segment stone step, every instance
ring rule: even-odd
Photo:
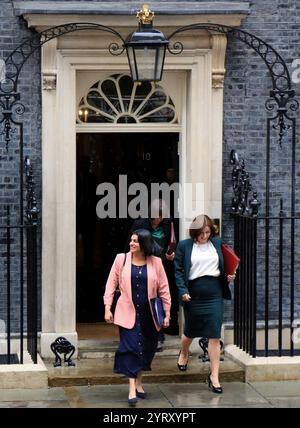
[[[95,350],[91,351],[87,351],[83,350],[78,353],[78,359],[97,359],[110,358],[114,358],[115,354],[115,349],[110,349],[112,350],[99,351]],[[165,348],[161,351],[156,353],[156,357],[159,358],[169,356],[178,356],[178,348],[174,349],[173,348],[167,349]]]
[[[119,341],[107,341],[97,340],[99,341],[91,340],[80,340],[78,348],[78,358],[82,359],[113,358],[116,350],[119,344]],[[157,352],[157,357],[178,355],[178,349],[180,349],[180,341],[178,337],[174,338],[170,338],[166,339],[163,345],[163,352]]]
[[[76,360],[75,359],[76,367],[53,367],[53,361],[45,361],[48,371],[48,381],[50,387],[56,387],[105,384],[123,384],[128,382],[126,377],[113,373],[113,358],[85,358]],[[144,373],[144,383],[165,383],[204,382],[207,378],[210,368],[209,362],[203,363],[198,354],[194,353],[189,359],[188,368],[186,372],[179,371],[177,365],[178,351],[177,355],[169,356],[159,356],[156,354],[152,364],[152,371]],[[220,378],[221,382],[234,381],[245,381],[244,370],[235,363],[225,358],[225,361],[220,364]]]

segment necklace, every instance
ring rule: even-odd
[[[141,275],[143,271],[143,269],[145,265],[140,265],[142,266],[136,265],[134,265],[137,270],[139,275]]]

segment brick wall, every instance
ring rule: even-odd
[[[29,155],[34,166],[37,187],[36,191],[40,209],[41,205],[41,108],[40,85],[40,56],[37,51],[27,62],[22,71],[20,77],[19,91],[21,95],[20,101],[26,107],[23,116],[14,116],[15,121],[24,121],[24,156]],[[12,139],[6,152],[2,125],[0,125],[0,160],[0,225],[6,224],[6,205],[10,204],[11,216],[11,224],[18,224],[20,220],[19,200],[20,194],[20,182],[19,163],[20,159],[19,132],[19,126],[13,126]],[[22,41],[23,37],[29,37],[34,33],[27,29],[24,21],[14,16],[11,0],[0,0],[0,58],[5,59]],[[12,327],[14,331],[18,330],[19,321],[20,289],[19,285],[20,271],[20,257],[19,232],[12,231],[11,262],[11,311]],[[6,249],[5,241],[6,231],[0,230],[0,319],[6,319],[6,300],[7,295],[6,278],[6,263],[5,259]]]

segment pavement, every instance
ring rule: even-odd
[[[279,382],[257,382],[253,383],[233,382],[223,382],[222,385],[224,390],[223,394],[215,394],[203,383],[165,383],[161,384],[153,383],[144,385],[148,394],[148,398],[139,400],[136,406],[136,410],[143,409],[161,409],[157,412],[176,410],[207,408],[300,408],[300,381],[281,381]],[[74,386],[34,390],[15,389],[11,390],[0,390],[0,408],[90,408],[103,409],[98,415],[108,413],[114,415],[117,408],[122,410],[124,414],[133,410],[128,408],[127,399],[128,387],[124,384],[116,385]]]
[[[300,381],[293,380],[285,381],[251,382],[245,383],[244,370],[225,356],[220,365],[220,379],[223,389],[223,394],[214,394],[208,387],[206,381],[209,371],[209,362],[202,362],[202,354],[196,342],[190,354],[187,372],[180,372],[177,367],[179,340],[170,338],[165,342],[164,351],[156,354],[152,366],[152,371],[144,374],[144,388],[148,395],[146,399],[139,399],[135,409],[129,408],[127,401],[128,393],[128,380],[124,377],[113,373],[113,358],[117,341],[101,341],[101,347],[96,341],[84,341],[80,343],[79,359],[75,360],[75,367],[53,367],[53,360],[44,361],[49,371],[49,387],[44,389],[0,389],[0,408],[103,409],[96,412],[97,418],[102,415],[104,423],[106,417],[111,419],[123,412],[124,416],[133,412],[145,412],[149,409],[157,409],[156,413],[161,415],[176,411],[178,415],[183,415],[184,409],[194,409],[188,412],[191,418],[194,411],[201,421],[201,417],[196,409],[209,408],[300,408]],[[184,422],[196,422],[190,419]],[[112,422],[121,422],[117,419]]]

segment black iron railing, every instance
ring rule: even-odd
[[[37,225],[19,225],[15,226],[10,224],[10,212],[7,208],[7,226],[0,226],[1,256],[1,264],[4,274],[3,276],[6,283],[6,295],[4,311],[4,331],[1,332],[2,338],[6,339],[7,347],[6,364],[16,363],[16,352],[21,365],[24,361],[24,338],[27,334],[27,349],[35,364],[37,361],[37,307],[38,303],[37,294]],[[20,247],[15,249],[14,247],[16,239],[22,235],[25,240],[26,244],[20,252]],[[27,271],[27,280],[25,281],[21,266],[25,267]],[[24,289],[27,288],[26,299],[24,299]],[[26,321],[24,318],[25,311],[27,311]],[[14,275],[16,269],[18,272],[17,276]]]
[[[37,277],[38,247],[37,236],[38,232],[36,200],[34,194],[34,185],[32,168],[28,156],[25,160],[25,177],[27,206],[25,215],[27,221],[14,224],[15,218],[9,206],[6,207],[5,216],[0,227],[0,255],[1,281],[3,281],[6,297],[4,306],[1,311],[4,317],[2,325],[1,338],[6,341],[6,354],[2,354],[1,363],[7,364],[24,363],[24,351],[25,337],[27,337],[27,349],[34,363],[37,363],[38,302],[37,289]]]
[[[30,225],[25,227],[26,228],[27,256],[27,349],[34,363],[37,363],[37,340],[38,324],[37,326],[38,318],[38,303],[37,280],[37,225]]]
[[[257,222],[256,218],[246,217],[237,215],[234,222],[235,232],[235,249],[241,260],[240,267],[237,272],[237,276],[234,291],[234,343],[248,353],[256,357],[256,289],[257,285],[256,280],[256,238]]]
[[[295,303],[300,297],[300,265],[295,260],[295,243],[299,234],[300,216],[296,215],[291,215],[283,209],[283,200],[280,199],[278,215],[270,215],[258,216],[258,210],[259,204],[256,193],[252,188],[243,160],[239,161],[236,151],[231,153],[231,162],[235,165],[232,172],[234,195],[232,202],[232,213],[234,217],[234,243],[235,249],[241,260],[234,288],[234,344],[254,357],[259,356],[292,356],[300,354],[299,349],[295,349],[295,334],[299,326],[296,319],[300,317],[299,308]],[[292,195],[295,190],[292,185]]]

